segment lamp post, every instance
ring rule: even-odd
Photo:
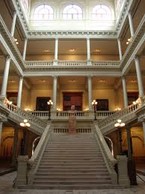
[[[21,141],[21,155],[26,155],[26,131],[24,128],[23,133],[23,137]],[[23,122],[20,123],[20,126],[26,128],[31,126],[27,119],[24,119]]]
[[[121,128],[125,126],[125,122],[124,124],[121,119],[118,119],[114,126],[117,128],[118,128],[119,138],[119,144],[120,150],[120,154],[122,154],[122,137]]]
[[[98,102],[95,100],[94,101],[93,99],[92,104],[94,108],[94,120],[96,120],[96,110]]]
[[[127,126],[126,129],[127,133],[128,149],[128,173],[130,180],[130,184],[133,185],[137,185],[136,172],[136,166],[135,161],[133,157],[132,143],[131,130],[129,126]]]
[[[51,106],[53,105],[53,101],[51,99],[47,102],[48,106],[48,120],[52,119],[51,118]]]

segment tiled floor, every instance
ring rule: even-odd
[[[0,177],[0,194],[145,194],[145,182],[144,183],[141,179],[145,180],[145,176],[140,175],[141,178],[137,177],[138,186],[131,186],[131,188],[125,189],[112,189],[94,190],[84,190],[86,191],[80,190],[67,191],[61,190],[62,191],[56,190],[34,190],[18,189],[14,189],[12,188],[13,182],[16,176],[16,172],[14,172],[1,176]]]

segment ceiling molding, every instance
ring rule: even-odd
[[[70,38],[78,37],[79,38],[83,35],[90,36],[93,38],[113,38],[117,38],[118,35],[127,15],[129,9],[132,4],[133,0],[126,0],[126,2],[124,4],[123,11],[122,9],[121,15],[115,28],[115,30],[110,31],[106,30],[102,30],[92,31],[89,30],[85,31],[67,31],[63,30],[59,31],[49,31],[45,30],[39,31],[35,30],[30,30],[29,26],[24,14],[19,0],[12,0],[13,3],[16,10],[17,10],[19,19],[21,23],[23,29],[27,38],[29,39],[34,38],[36,39],[43,38],[45,39],[49,37],[53,38],[56,37],[60,37],[64,38],[64,36]]]

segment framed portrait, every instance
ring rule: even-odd
[[[16,92],[7,92],[7,98],[10,102],[11,100],[13,104],[16,105],[17,105],[17,99],[18,93]]]
[[[127,92],[128,100],[128,105],[134,104],[132,103],[138,99],[138,94],[139,96],[138,92]]]
[[[50,99],[50,97],[37,97],[36,100],[36,111],[48,111],[49,109],[49,107],[47,103]]]
[[[96,108],[98,111],[109,111],[109,100],[107,99],[96,99],[97,103],[98,101]]]

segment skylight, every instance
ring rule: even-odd
[[[42,4],[44,5],[38,5],[40,6],[36,7],[34,14],[34,20],[52,20],[53,18],[53,9],[48,5]]]
[[[105,5],[96,5],[93,9],[93,19],[100,20],[111,20],[112,19],[112,15],[111,11],[109,7]]]
[[[80,19],[78,20],[82,19],[82,10],[79,6],[75,5],[69,5],[65,7],[63,11],[63,19],[70,20],[75,20]]]

